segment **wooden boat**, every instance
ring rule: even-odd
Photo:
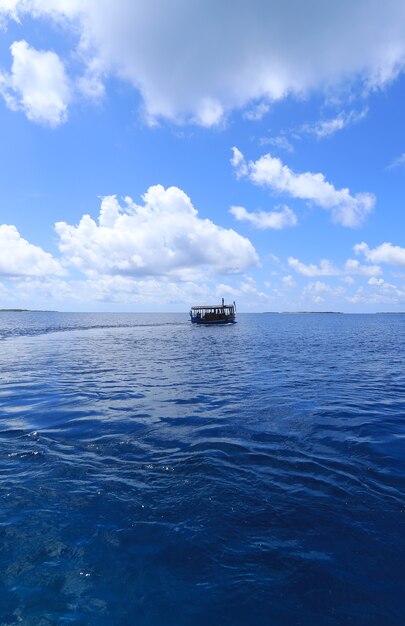
[[[236,323],[236,303],[231,304],[229,305],[224,303],[224,299],[222,298],[222,305],[193,306],[190,311],[190,318],[192,323],[209,325],[214,324],[221,324]]]

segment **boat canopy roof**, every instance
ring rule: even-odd
[[[214,305],[196,306],[191,307],[191,310],[196,311],[209,310],[216,309],[235,308],[235,304],[222,304],[218,305]]]

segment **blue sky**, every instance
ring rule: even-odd
[[[1,124],[0,307],[122,311],[187,310],[189,305],[235,299],[243,311],[337,310],[351,312],[400,311],[405,310],[405,131],[404,118],[405,74],[405,5],[400,0],[382,3],[367,1],[328,3],[318,0],[206,2],[105,0],[0,0],[0,120]]]

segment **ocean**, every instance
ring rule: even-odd
[[[240,314],[236,325],[209,327],[191,325],[186,314],[4,313],[0,313],[0,624],[22,626],[80,625],[103,626],[246,626],[403,626],[405,622],[405,357],[405,315],[322,315]]]

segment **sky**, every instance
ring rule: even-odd
[[[7,0],[0,1],[0,308],[29,308],[68,311],[187,311],[191,305],[236,301],[239,311],[332,311],[355,312],[405,311],[405,4],[402,0],[248,0]]]

